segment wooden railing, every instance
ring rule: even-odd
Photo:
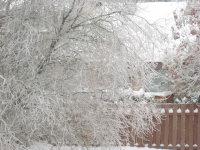
[[[165,114],[162,121],[162,124],[156,124],[156,126],[157,130],[154,131],[146,137],[146,140],[131,136],[134,133],[130,133],[130,142],[130,146],[144,147],[146,146],[150,148],[156,148],[171,149],[178,150],[176,149],[185,150],[200,150],[200,105],[192,104],[161,104],[157,106],[161,109],[161,113]],[[125,146],[128,143],[124,143]]]

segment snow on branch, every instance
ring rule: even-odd
[[[146,65],[143,60],[144,56],[148,56],[151,47],[156,47],[156,43],[150,38],[155,34],[154,38],[161,36],[156,29],[156,26],[152,26],[140,18],[134,16],[137,11],[137,6],[134,2],[127,0],[106,1],[62,0],[55,1],[53,0],[34,0],[14,1],[10,1],[1,1],[0,10],[2,16],[0,16],[0,50],[1,52],[0,61],[0,122],[1,146],[14,148],[17,146],[27,147],[34,141],[46,141],[54,145],[103,146],[109,146],[121,143],[122,134],[126,136],[130,133],[126,129],[130,126],[137,135],[142,137],[149,132],[155,127],[153,117],[160,121],[160,113],[153,104],[147,104],[141,105],[132,100],[124,98],[123,104],[115,105],[115,101],[119,102],[122,95],[117,92],[120,88],[131,87],[133,79],[137,81],[142,78],[139,74],[143,75],[145,80],[149,80],[143,69]],[[128,107],[130,111],[127,118],[126,112]],[[138,25],[142,22],[144,26]]]

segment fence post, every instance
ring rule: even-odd
[[[197,138],[197,147],[198,145],[197,150],[200,150],[200,104],[197,104],[198,108],[198,125]]]

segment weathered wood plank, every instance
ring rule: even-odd
[[[154,130],[153,133],[153,135],[152,147],[156,147],[154,146],[153,145],[156,144],[156,130]],[[154,117],[153,121],[156,122],[155,118]]]
[[[177,128],[177,144],[179,144],[180,146],[181,140],[181,115],[178,115],[178,119]],[[178,109],[182,107],[180,106],[182,105],[178,104],[177,103]],[[177,114],[182,114],[180,113],[179,113]]]
[[[138,141],[138,145],[139,143],[138,147],[144,147],[142,140],[142,138],[139,138]]]
[[[198,106],[198,125],[197,138],[197,150],[200,150],[200,104],[196,105]]]
[[[177,134],[177,105],[172,106],[174,107],[173,110],[173,128],[172,132],[173,132],[172,136],[173,142],[172,140],[173,150],[176,150],[176,146]]]
[[[152,133],[149,133],[148,138],[149,142],[148,140],[148,147],[151,148],[152,148],[152,141],[153,137],[152,139],[153,134],[153,130]]]
[[[171,143],[172,145],[172,132],[171,132],[173,129],[173,125],[172,127],[173,123],[173,116],[169,116],[169,132],[170,130],[168,138],[170,138],[168,140],[170,145]]]
[[[157,122],[156,123],[156,130],[157,128],[156,133],[156,148],[160,148],[160,144],[161,134],[161,124]],[[159,105],[156,107],[161,108],[161,106]]]
[[[197,144],[197,132],[198,126],[197,128],[198,122],[198,115],[194,115],[194,126],[193,139],[193,144]],[[194,110],[197,109],[198,109],[197,105],[194,105]],[[197,114],[199,113],[195,113],[193,114]]]
[[[185,144],[188,144],[189,146],[189,113],[187,113],[190,108],[190,105],[192,104],[186,104],[186,113],[185,114],[186,118],[185,116],[186,121],[185,119],[186,124],[185,127]]]
[[[181,150],[185,150],[185,107],[186,107],[183,103],[181,106]]]
[[[133,148],[135,141],[135,137],[134,139],[135,135],[134,137],[134,132],[132,128],[133,127],[129,127],[130,137],[129,135],[130,146],[132,146]]]
[[[165,130],[166,118],[164,117],[162,117],[163,121],[162,119],[161,130],[161,136],[160,143],[164,145],[164,142]],[[162,109],[165,109],[164,105],[163,107],[162,105]]]
[[[193,150],[193,131],[194,117],[194,105],[190,105],[190,109],[189,124],[189,150]]]
[[[168,110],[169,106],[167,105],[165,105],[165,117],[166,115],[165,119],[164,130],[164,148],[168,149],[166,148],[168,148],[168,143],[169,145],[168,141],[169,129],[169,111]]]

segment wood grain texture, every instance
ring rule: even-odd
[[[189,120],[189,150],[193,150],[193,131],[194,127],[193,129],[194,121],[194,105],[190,105],[190,109]]]
[[[166,148],[168,148],[168,143],[169,145],[168,141],[169,129],[169,111],[168,110],[169,106],[167,105],[165,105],[165,118],[164,131],[164,148],[168,149]]]
[[[152,148],[152,141],[153,137],[151,136],[153,136],[153,132],[151,133],[149,133],[148,138],[149,142],[148,140],[148,147],[151,148]]]
[[[173,112],[173,126],[172,135],[172,139],[173,141],[172,140],[173,150],[176,150],[176,146],[177,134],[177,105],[174,105]]]
[[[185,109],[186,105],[182,104],[181,107],[181,150],[185,150]]]
[[[162,120],[162,124],[157,124],[155,117],[153,120],[156,124],[157,129],[153,131],[146,136],[147,140],[143,140],[139,138],[136,137],[137,140],[134,141],[135,137],[134,138],[130,137],[134,135],[130,135],[129,139],[131,147],[132,146],[134,146],[134,142],[137,142],[139,147],[144,147],[148,142],[148,147],[150,148],[154,147],[154,148],[174,149],[183,150],[199,150],[200,144],[200,107],[195,104],[160,104],[162,105],[157,106],[165,109],[165,116]],[[195,108],[199,108],[199,109],[198,113],[194,113]],[[173,108],[173,113],[169,113],[169,108]],[[185,109],[189,108],[189,113],[185,113]],[[176,113],[179,108],[181,109],[181,113]],[[130,134],[134,132],[129,129],[130,133]],[[199,145],[197,146],[193,146],[194,144]],[[185,145],[188,143],[189,147]],[[153,146],[153,144],[156,144],[156,146]],[[173,146],[169,146],[170,143]],[[125,137],[122,138],[125,140]],[[124,145],[126,144],[125,142]]]
[[[200,104],[198,104],[198,125],[197,138],[197,150],[200,150]]]

